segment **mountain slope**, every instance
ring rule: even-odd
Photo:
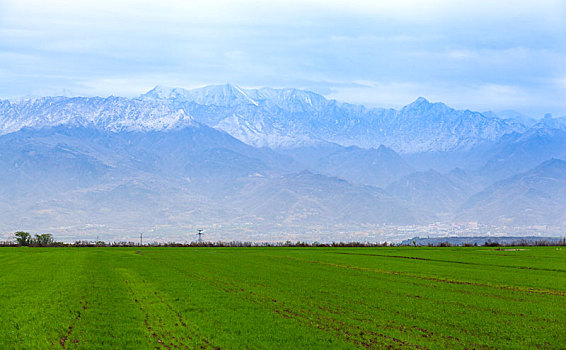
[[[501,223],[560,222],[561,190],[532,185],[523,191],[524,183],[507,186],[495,181],[526,171],[550,158],[566,158],[566,135],[560,120],[548,117],[528,129],[514,119],[504,120],[494,115],[458,110],[420,98],[399,110],[370,108],[337,102],[312,92],[295,89],[244,89],[229,84],[192,90],[158,87],[137,98],[107,97],[51,97],[0,103],[0,221],[6,230],[47,227],[54,232],[63,228],[82,232],[99,230],[135,231],[166,227],[170,230],[197,225],[219,225],[236,230],[261,222],[263,231],[307,228],[331,230],[340,227],[380,227],[384,224],[407,225],[451,220],[455,209],[462,205],[457,214],[458,219]],[[538,172],[529,178],[561,185],[560,179]],[[466,168],[447,173],[456,166]],[[520,217],[525,210],[533,215]]]
[[[455,110],[441,103],[431,103],[422,97],[400,110],[386,109],[367,109],[363,107],[329,100],[315,93],[293,89],[243,89],[230,85],[220,85],[191,90],[156,88],[140,98],[166,102],[185,109],[198,121],[224,130],[245,142],[256,146],[285,147],[315,143],[322,140],[346,146],[356,146],[364,148],[376,148],[383,144],[399,152],[406,153],[467,149],[487,141],[493,141],[510,132],[525,130],[521,124],[510,120],[506,121],[493,117],[489,118],[477,112]]]
[[[502,179],[527,170],[536,166],[542,162],[554,157],[557,158],[566,159],[566,130],[555,129],[549,128],[543,125],[536,125],[523,134],[512,134],[504,138],[487,153],[489,157],[487,162],[478,172],[488,178],[495,180]]]
[[[459,207],[469,196],[475,192],[477,188],[472,184],[470,180],[466,179],[467,175],[458,171],[454,171],[447,175],[444,175],[432,169],[425,172],[415,172],[397,181],[386,187],[386,191],[395,197],[409,202],[438,214],[447,214],[451,213]]]
[[[0,101],[0,135],[20,130],[25,127],[37,129],[62,125],[80,127],[92,126],[102,129],[115,132],[122,131],[135,131],[166,130],[194,125],[192,118],[186,114],[184,110],[178,109],[158,101],[150,101],[117,97],[102,98],[98,97],[45,97],[37,99],[17,101],[19,102]]]
[[[566,225],[566,162],[558,159],[551,159],[526,172],[498,182],[487,188],[483,191],[471,197],[460,209],[457,218],[464,220],[475,220],[487,223],[510,225],[524,225],[543,224]]]
[[[110,131],[103,128],[62,126],[38,129],[25,128],[19,131],[0,136],[0,202],[9,204],[0,214],[0,232],[8,232],[21,229],[50,232],[73,237],[91,232],[108,236],[153,230],[181,230],[186,227],[218,225],[237,227],[258,223],[266,224],[262,233],[269,234],[271,229],[283,232],[294,225],[316,226],[397,223],[410,224],[428,221],[432,215],[391,197],[376,188],[354,185],[345,181],[321,175],[294,172],[296,165],[292,159],[269,150],[251,147],[223,132],[206,126],[196,125],[157,131]]]
[[[356,184],[384,187],[396,180],[414,171],[397,153],[389,148],[382,145],[375,149],[363,149],[355,146],[345,147],[329,143],[322,143],[317,145],[306,146],[286,149],[280,152],[291,157],[312,171],[332,176],[336,176]]]
[[[434,215],[411,206],[404,202],[391,197],[382,190],[368,186],[355,186],[343,180],[335,178],[308,172],[302,172],[269,179],[259,179],[253,182],[248,181],[239,195],[236,207],[243,208],[246,213],[255,215],[255,220],[274,220],[279,223],[313,225],[346,224],[357,226],[368,224],[409,224],[430,222],[435,219]]]
[[[411,153],[468,149],[487,142],[496,140],[503,135],[514,132],[522,132],[525,128],[517,122],[488,117],[476,112],[455,110],[441,103],[430,103],[422,97],[399,110],[367,108],[326,99],[322,96],[312,92],[294,89],[243,89],[233,85],[228,84],[191,90],[176,88],[157,87],[136,99],[117,97],[99,98],[74,97],[50,97],[14,102],[0,101],[0,133],[14,132],[26,126],[35,128],[62,125],[93,125],[112,131],[168,130],[192,124],[193,120],[227,132],[244,142],[259,147],[267,146],[277,148],[316,144],[322,142],[330,142],[345,146],[357,146],[363,148],[376,148],[383,144],[401,153]]]

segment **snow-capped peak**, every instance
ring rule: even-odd
[[[525,127],[518,123],[511,123],[496,117],[487,118],[478,112],[456,110],[442,103],[432,103],[421,97],[399,110],[389,109],[367,109],[362,106],[339,103],[312,92],[295,89],[245,89],[229,84],[202,87],[193,90],[158,86],[134,100],[120,97],[99,98],[77,98],[51,97],[12,103],[0,100],[0,133],[11,132],[26,127],[42,127],[66,124],[77,125],[92,124],[110,131],[129,130],[167,130],[193,123],[191,115],[196,122],[221,129],[244,142],[255,145],[274,147],[288,146],[309,140],[321,140],[347,146],[353,145],[364,148],[377,147],[381,144],[403,153],[466,149],[485,142],[491,142],[508,133],[524,131]]]
[[[174,89],[174,88],[169,87],[160,85],[158,85],[146,93],[141,96],[142,98],[159,99],[166,99],[170,98],[171,95]]]
[[[228,83],[223,85],[213,85],[195,89],[171,88],[157,86],[145,94],[140,96],[141,99],[150,99],[173,100],[180,102],[193,102],[201,105],[208,106],[234,107],[238,105],[253,105],[258,106],[258,102],[251,98],[245,90],[237,86]]]

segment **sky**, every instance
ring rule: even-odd
[[[457,108],[484,111],[515,110],[537,118],[548,112],[558,117],[566,115],[566,0],[501,0],[497,1],[423,0],[368,1],[306,0],[237,1],[211,0],[95,0],[0,0],[0,98],[14,98],[59,95],[103,96],[114,95],[133,97],[150,90],[155,85],[191,88],[214,84],[230,83],[243,87],[291,87],[307,89],[341,101],[381,107],[401,107],[422,96],[432,101],[441,101]]]

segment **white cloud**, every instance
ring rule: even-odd
[[[566,0],[503,0],[499,1],[427,0],[276,0],[272,1],[194,0],[120,0],[0,0],[0,96],[26,95],[36,92],[71,90],[86,94],[113,94],[136,95],[157,84],[191,87],[207,84],[230,82],[244,86],[269,86],[314,87],[347,101],[376,105],[400,106],[421,95],[473,107],[483,101],[498,106],[508,104],[527,105],[532,109],[557,108],[564,92],[563,77],[566,73]]]
[[[44,23],[56,26],[62,24],[61,20],[77,25],[83,23],[91,24],[91,20],[119,24],[132,23],[143,23],[148,24],[169,21],[173,24],[190,23],[224,24],[249,22],[266,23],[273,21],[310,18],[332,14],[344,15],[349,14],[389,18],[406,21],[437,21],[441,20],[456,21],[475,19],[497,19],[503,21],[530,18],[553,23],[564,23],[565,19],[566,4],[560,0],[540,0],[533,4],[532,0],[501,0],[496,2],[487,0],[379,0],[276,0],[270,1],[248,0],[241,1],[223,0],[163,0],[158,2],[150,0],[100,0],[96,1],[84,0],[3,0],[3,10],[9,14],[26,14],[29,19],[28,24],[37,24]],[[5,14],[2,19],[8,19]]]

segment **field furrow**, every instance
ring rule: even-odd
[[[566,340],[566,251],[549,247],[532,247],[527,250],[504,251],[484,248],[227,248],[106,248],[0,249],[0,349],[23,349],[352,349],[357,348],[380,349],[479,349],[524,348],[561,349]]]

